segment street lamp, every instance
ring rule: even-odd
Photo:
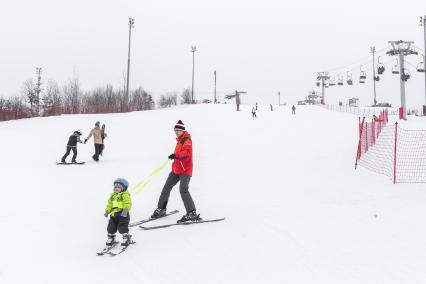
[[[195,56],[196,46],[191,46],[191,51],[193,54],[193,58],[192,75],[192,88],[191,92],[192,98],[192,103],[195,103],[194,98],[194,66]]]
[[[124,97],[125,103],[125,109],[127,112],[129,93],[129,83],[130,65],[130,56],[131,38],[131,31],[134,26],[135,21],[133,18],[129,17],[129,35],[128,52],[128,56],[127,75],[127,81],[125,99]]]

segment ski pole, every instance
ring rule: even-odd
[[[136,192],[137,193],[138,193],[144,188],[148,185],[152,178],[157,175],[169,164],[170,160],[168,160],[165,162],[159,167],[155,169],[145,178],[142,180],[131,189],[131,190]]]

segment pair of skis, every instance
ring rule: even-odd
[[[129,246],[135,244],[135,243],[132,239],[129,244],[126,246],[120,246],[122,247],[118,250],[114,250],[120,242],[115,241],[109,246],[105,246],[105,248],[101,251],[96,254],[99,256],[101,256],[107,254],[111,256],[116,256],[126,251]]]
[[[205,220],[201,220],[189,222],[172,223],[163,225],[153,226],[141,226],[143,224],[150,222],[154,220],[160,219],[170,215],[175,214],[179,212],[178,210],[174,210],[169,212],[165,215],[161,217],[157,218],[152,218],[146,219],[136,222],[129,224],[129,227],[139,226],[139,228],[143,229],[144,230],[150,230],[164,228],[180,225],[188,225],[202,223],[212,222],[216,222],[225,220],[225,218],[211,219]]]

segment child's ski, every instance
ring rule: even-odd
[[[129,224],[129,227],[131,227],[139,225],[156,220],[173,214],[179,213],[179,211],[178,210],[174,210],[167,213],[167,214],[161,217],[157,218],[151,218],[145,219]]]
[[[113,249],[118,243],[116,240],[115,242],[111,243],[113,244],[109,246],[105,246],[103,250],[97,253],[98,256],[101,256],[107,253]]]
[[[201,221],[187,222],[175,223],[163,225],[147,227],[141,226],[138,227],[144,230],[148,230],[164,228],[173,226],[182,225],[187,225],[203,223],[212,222],[216,222],[225,220],[225,218],[218,218],[218,219],[200,220]]]
[[[111,256],[116,256],[122,253],[127,250],[128,247],[136,243],[132,240],[131,240],[129,244],[130,245],[125,246],[121,246],[121,249],[117,251],[111,251],[111,250],[106,253],[110,255]]]

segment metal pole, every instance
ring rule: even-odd
[[[127,75],[127,79],[126,90],[125,99],[124,97],[125,103],[124,110],[127,111],[128,109],[129,88],[129,83],[130,65],[130,58],[131,40],[131,30],[133,26],[134,28],[134,19],[130,18],[129,19],[129,35],[128,52],[128,56]]]
[[[325,89],[324,82],[324,78],[322,78],[322,104],[325,104],[325,96],[324,98],[325,94]]]
[[[374,93],[374,106],[378,105],[377,104],[376,95],[376,83],[375,76],[376,78],[375,67],[375,47],[370,47],[370,49],[373,55],[373,77]]]
[[[191,49],[192,54],[193,52],[193,58],[192,79],[192,88],[191,92],[192,98],[192,103],[196,102],[194,100],[194,68],[195,64],[194,66],[195,56],[196,46],[192,46]]]
[[[278,103],[279,107],[281,105],[280,100],[280,92],[278,92],[279,105]]]
[[[217,103],[216,88],[216,69],[214,72],[214,86],[215,84],[214,89],[214,101],[215,105]]]
[[[424,30],[424,55],[423,59],[424,67],[426,66],[425,57],[426,59],[426,15],[422,17],[424,18],[420,18],[423,20],[422,22]],[[425,111],[424,115],[426,115],[426,71],[424,72],[425,74],[425,104],[424,109],[425,107]]]
[[[405,81],[403,80],[404,70],[404,55],[402,50],[399,50],[400,69],[400,81],[401,99],[401,105],[403,109],[403,119],[406,120],[406,109],[405,90]]]

